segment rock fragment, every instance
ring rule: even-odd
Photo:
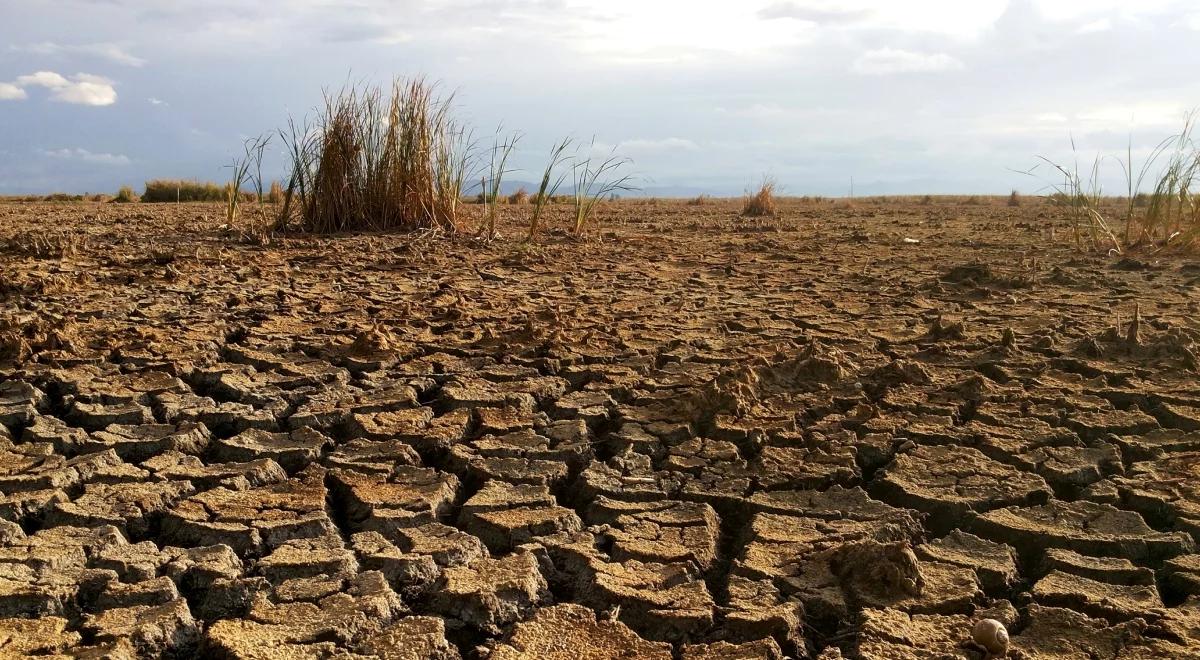
[[[933,513],[929,522],[935,529],[956,527],[970,512],[982,512],[1006,506],[1044,503],[1053,495],[1043,479],[990,459],[976,449],[956,446],[920,446],[910,452],[901,454],[877,476],[873,492],[878,497],[899,506]]]
[[[306,427],[302,427],[289,433],[273,433],[256,429],[249,429],[233,437],[214,440],[210,451],[211,459],[221,462],[247,462],[264,459],[270,459],[276,462],[290,474],[294,474],[319,458],[324,450],[333,444],[331,439],[318,431]]]
[[[517,624],[508,638],[490,657],[494,660],[522,660],[526,658],[543,658],[547,660],[575,660],[582,658],[605,660],[634,657],[650,660],[668,660],[673,657],[671,645],[663,642],[651,642],[643,639],[619,621],[598,620],[592,610],[573,604],[562,604],[540,609],[528,620]]]
[[[533,555],[525,552],[518,552],[499,559],[480,557],[465,566],[453,566],[446,569],[433,593],[431,606],[439,613],[471,628],[490,635],[499,635],[502,627],[519,620],[534,607],[550,599],[547,583],[538,570],[538,564]]]
[[[222,486],[203,492],[182,501],[166,512],[162,526],[163,537],[168,542],[190,547],[225,544],[240,554],[262,554],[289,540],[337,535],[337,530],[326,509],[326,490],[324,484],[324,471],[311,467],[290,480],[245,490],[231,490]]]
[[[1023,557],[1036,557],[1047,548],[1062,548],[1089,555],[1127,558],[1136,562],[1159,561],[1192,551],[1196,543],[1186,534],[1156,532],[1136,513],[1119,509],[1110,505],[1083,501],[1067,502],[1054,500],[1046,504],[1032,507],[1010,507],[989,512],[978,517],[973,524],[973,531],[983,537],[1012,544]]]

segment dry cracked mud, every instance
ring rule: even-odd
[[[537,244],[414,235],[284,236],[259,246],[219,228],[220,209],[207,205],[6,204],[0,211],[0,657],[516,659],[989,658],[970,636],[975,621],[992,617],[1008,627],[1010,658],[1121,660],[1200,657],[1200,261],[1179,256],[1083,254],[1049,236],[1071,234],[1052,206],[785,203],[776,220],[739,220],[734,203],[628,202],[606,205],[603,224],[584,242],[552,232]],[[518,237],[521,207],[510,207],[506,234]],[[47,249],[25,250],[24,235],[47,235]]]

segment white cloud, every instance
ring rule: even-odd
[[[74,160],[107,165],[127,165],[131,163],[131,159],[122,154],[94,153],[82,148],[64,148],[55,150],[41,150],[42,154],[48,157],[69,160]]]
[[[778,117],[788,114],[788,110],[776,103],[756,103],[748,106],[735,108],[729,108],[719,107],[714,110],[719,114],[723,114],[750,119],[766,119]]]
[[[660,139],[633,139],[620,142],[617,146],[618,153],[657,153],[669,151],[699,151],[699,146],[694,141],[675,137]]]
[[[50,71],[40,71],[33,74],[19,76],[15,84],[19,87],[37,86],[51,90],[51,99],[58,101],[74,104],[97,106],[111,105],[118,100],[113,81],[103,77],[82,73],[77,74],[69,80],[60,74]]]
[[[808,2],[786,1],[772,3],[758,11],[758,17],[765,19],[791,19],[824,25],[831,24],[844,24],[857,22],[870,16],[871,10],[866,8],[858,9],[851,9]]]
[[[765,20],[788,19],[819,25],[823,28],[839,28],[873,30],[881,29],[940,34],[955,37],[974,38],[991,25],[1003,13],[1008,2],[1004,0],[975,0],[969,3],[958,0],[908,0],[902,3],[891,0],[778,0],[765,5],[757,13],[758,17]]]
[[[77,54],[105,59],[118,64],[136,67],[140,67],[146,64],[146,60],[130,53],[120,44],[111,42],[84,44],[66,45],[48,41],[24,46],[10,46],[10,50],[52,56],[67,54]]]
[[[1083,127],[1095,130],[1112,129],[1154,127],[1170,128],[1183,125],[1187,110],[1184,105],[1176,103],[1141,102],[1132,104],[1099,106],[1092,107],[1075,115],[1075,122]]]
[[[163,100],[159,99],[155,97],[150,97],[146,100],[152,105],[157,106],[169,106],[169,103]]]
[[[1105,18],[1095,20],[1082,25],[1076,30],[1077,33],[1084,34],[1106,32],[1110,31],[1114,28],[1111,19]]]
[[[0,101],[7,100],[21,100],[27,98],[27,93],[20,87],[11,83],[0,83]]]
[[[33,74],[22,75],[18,77],[16,84],[20,86],[40,86],[52,89],[57,89],[70,85],[69,81],[64,77],[57,73],[48,71],[40,71]]]
[[[1068,20],[1105,13],[1111,13],[1126,17],[1136,17],[1140,15],[1154,14],[1178,10],[1179,6],[1188,4],[1177,0],[1145,0],[1135,3],[1124,0],[1036,0],[1035,5],[1040,14],[1052,20]]]
[[[884,75],[908,73],[928,73],[960,70],[965,67],[961,61],[945,53],[920,53],[900,49],[882,48],[867,51],[858,57],[850,67],[854,73],[866,75]]]

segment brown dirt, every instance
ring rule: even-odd
[[[538,244],[415,235],[277,237],[265,245],[221,228],[216,205],[5,204],[0,215],[0,656],[261,658],[985,658],[970,630],[983,617],[1002,621],[1010,633],[1009,658],[1200,658],[1200,388],[1200,262],[1183,257],[1085,255],[1049,237],[1071,235],[1051,207],[785,202],[774,219],[739,219],[740,203],[618,202],[599,211],[603,224],[582,242],[551,230]],[[523,207],[509,206],[506,235],[517,238]],[[555,206],[551,226],[564,226],[567,209]]]

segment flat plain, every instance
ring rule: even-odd
[[[1032,198],[1020,206],[943,200],[784,202],[776,219],[740,219],[738,201],[627,200],[604,204],[586,241],[552,229],[566,223],[567,208],[550,206],[549,233],[522,243],[522,207],[505,207],[500,239],[487,242],[422,233],[275,237],[266,245],[225,229],[220,205],[6,203],[0,214],[0,656],[286,658],[986,658],[971,636],[976,621],[991,617],[1008,628],[1008,658],[1200,658],[1200,260],[1183,255],[1080,253],[1058,209]]]

